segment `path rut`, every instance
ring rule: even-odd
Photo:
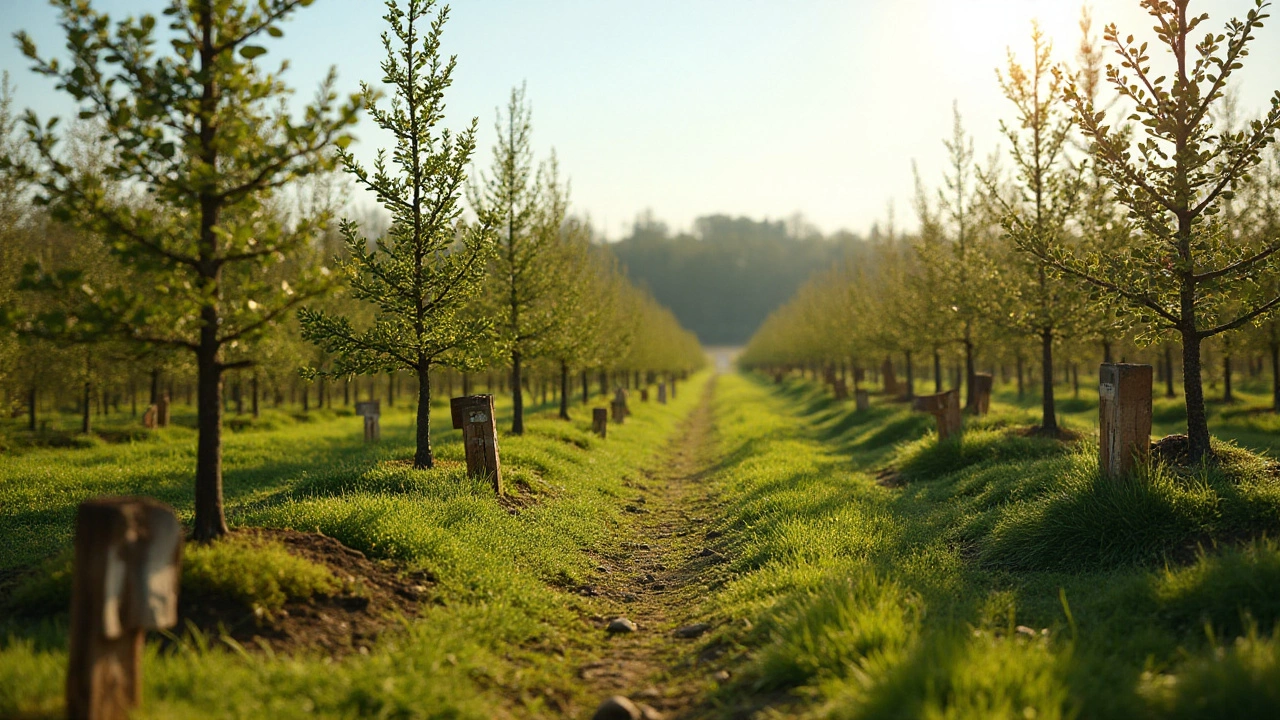
[[[637,632],[606,637],[595,659],[579,667],[579,675],[600,700],[621,694],[669,719],[696,717],[698,698],[727,677],[718,663],[722,649],[708,643],[706,636],[677,637],[677,629],[708,621],[696,615],[698,602],[724,573],[724,557],[714,549],[714,531],[708,539],[708,517],[715,508],[704,478],[716,460],[712,403],[716,381],[714,377],[706,384],[698,407],[683,422],[661,460],[639,480],[627,485],[632,494],[626,498],[630,540],[600,560],[595,588],[606,599],[607,614],[593,618],[595,631],[605,634],[604,628],[612,617],[623,616],[638,624]],[[593,706],[582,717],[591,717]]]

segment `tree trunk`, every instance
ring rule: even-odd
[[[33,382],[28,391],[28,427],[30,432],[35,432],[37,428],[37,409],[38,391],[36,386]]]
[[[418,400],[416,430],[416,447],[414,461],[414,469],[429,469],[433,467],[433,457],[430,439],[430,413],[431,395],[429,371],[430,364],[422,360],[417,368],[418,382]]]
[[[1209,456],[1211,448],[1203,390],[1200,351],[1201,339],[1193,329],[1189,331],[1184,329],[1182,333],[1183,353],[1183,372],[1184,392],[1187,415],[1187,430],[1190,462],[1196,463]]]
[[[567,362],[561,360],[560,387],[560,418],[564,420],[570,420],[568,412],[569,402],[570,386],[569,371]]]
[[[388,384],[387,388],[388,396],[388,406],[389,408],[394,406],[395,394],[395,373],[388,373]]]
[[[1174,385],[1173,354],[1171,346],[1166,343],[1164,349],[1165,374],[1166,390],[1166,397],[1171,398],[1176,397]]]
[[[607,371],[602,369],[599,375],[599,384],[600,394],[607,397],[609,393],[608,388],[608,376]]]
[[[91,431],[91,419],[92,385],[90,381],[87,377],[83,383],[82,412],[82,427],[81,432],[88,435]]]
[[[1041,332],[1042,346],[1042,430],[1049,434],[1056,435],[1058,431],[1055,408],[1054,397],[1053,350],[1053,335],[1051,330],[1046,329]]]
[[[913,353],[910,351],[905,351],[905,358],[906,388],[906,398],[909,400],[914,398],[914,382]]]
[[[1232,389],[1232,356],[1229,354],[1224,354],[1223,361],[1224,385],[1223,401],[1227,403],[1235,402]]]
[[[1103,357],[1103,363],[1112,363],[1112,342],[1108,339],[1102,339]]]
[[[933,370],[935,385],[935,393],[943,393],[943,382],[942,361],[940,351],[936,347],[933,353]]]
[[[1280,341],[1273,340],[1269,345],[1273,386],[1273,411],[1280,414]]]
[[[1025,390],[1025,383],[1024,362],[1023,357],[1019,354],[1016,358],[1017,392],[1017,397],[1020,401],[1024,398]]]
[[[975,402],[974,379],[975,374],[974,347],[971,337],[971,329],[966,322],[964,345],[965,353],[965,364],[966,408],[973,408]]]
[[[223,507],[222,451],[221,442],[222,420],[221,389],[221,368],[217,358],[218,346],[210,341],[217,327],[216,321],[202,330],[202,346],[197,354],[198,387],[197,392],[198,435],[194,526],[193,533],[196,541],[208,541],[224,535],[228,532]]]
[[[154,405],[159,403],[160,385],[160,370],[157,368],[153,368],[150,373],[150,404]]]
[[[582,400],[582,404],[585,406],[589,404],[589,372],[585,369],[581,371]]]
[[[462,375],[462,396],[468,396],[472,394],[472,390],[470,374],[464,372]]]
[[[1078,364],[1073,362],[1071,368],[1073,387],[1073,395],[1075,399],[1079,399],[1080,391],[1080,384],[1079,379]]]
[[[512,351],[512,369],[511,378],[513,402],[513,410],[512,435],[522,435],[524,431],[524,417],[521,355],[519,351]]]
[[[260,417],[260,385],[258,376],[255,374],[251,381],[251,389],[252,393],[251,404],[252,416],[256,419]]]

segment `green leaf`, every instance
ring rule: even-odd
[[[252,45],[246,45],[240,49],[240,55],[246,59],[251,60],[260,56],[264,55],[267,51],[264,47]]]

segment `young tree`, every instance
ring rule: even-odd
[[[199,404],[194,536],[205,541],[227,533],[222,503],[221,440],[221,380],[227,370],[251,364],[249,359],[227,362],[223,351],[263,331],[325,285],[319,274],[301,275],[284,282],[266,283],[261,272],[305,246],[324,218],[309,218],[287,226],[265,210],[271,195],[294,180],[333,167],[329,148],[347,141],[359,107],[355,98],[341,105],[333,90],[333,71],[298,120],[281,110],[281,99],[291,92],[278,76],[262,67],[262,37],[281,35],[280,23],[311,0],[171,0],[167,8],[169,54],[157,52],[156,17],[146,14],[115,23],[84,0],[56,0],[72,62],[42,58],[28,34],[16,36],[38,73],[51,77],[81,105],[81,116],[97,118],[109,153],[100,172],[81,173],[58,156],[54,120],[44,125],[30,112],[25,119],[39,159],[25,169],[39,181],[43,199],[58,216],[106,239],[112,259],[147,281],[86,284],[67,274],[37,278],[32,283],[77,298],[76,311],[39,318],[45,330],[123,337],[134,342],[187,349],[197,358]]]
[[[392,160],[399,173],[388,172],[384,151],[380,151],[371,173],[344,149],[338,154],[346,170],[390,212],[393,221],[385,236],[371,243],[352,220],[344,220],[341,227],[351,259],[339,265],[355,299],[376,305],[378,311],[369,326],[359,330],[347,315],[307,307],[299,311],[304,337],[333,355],[331,367],[324,374],[340,377],[406,370],[416,373],[419,388],[414,468],[434,467],[430,438],[431,368],[438,365],[464,370],[479,369],[482,348],[491,340],[492,320],[471,311],[495,242],[488,224],[462,224],[460,199],[475,146],[476,119],[460,135],[437,129],[444,117],[444,94],[450,85],[457,58],[440,59],[440,41],[449,10],[443,7],[427,24],[435,0],[409,0],[405,10],[394,0],[387,0],[385,19],[392,31],[382,34],[386,57],[382,64],[383,80],[396,94],[389,108],[378,106],[375,89],[363,83],[363,103],[376,124],[397,138]]]
[[[500,115],[494,126],[499,138],[494,147],[490,175],[483,177],[482,185],[470,187],[472,208],[497,230],[497,250],[491,263],[490,276],[497,291],[493,299],[495,319],[503,340],[510,346],[513,411],[512,434],[524,432],[523,364],[546,354],[551,339],[566,321],[570,311],[559,302],[564,291],[564,274],[557,257],[561,226],[567,211],[567,190],[559,183],[555,158],[535,170],[531,139],[531,113],[522,88],[512,89],[505,116]]]
[[[1007,138],[1014,169],[1011,200],[1004,198],[993,177],[987,177],[990,193],[1004,209],[1003,227],[1016,245],[1060,245],[1066,242],[1068,224],[1075,211],[1075,200],[1082,190],[1079,173],[1064,156],[1072,124],[1065,114],[1061,94],[1061,76],[1052,74],[1051,46],[1037,26],[1032,31],[1033,55],[1031,64],[1025,68],[1010,54],[1007,70],[1000,74],[1001,89],[1016,108],[1016,122],[1012,126],[1001,121],[1001,133]],[[1076,280],[1066,281],[1035,255],[1011,255],[1000,271],[1004,323],[1016,332],[1037,338],[1041,346],[1042,412],[1041,432],[1056,436],[1058,431],[1055,403],[1054,346],[1073,332],[1083,313],[1082,298],[1075,290]]]
[[[1272,237],[1255,244],[1233,242],[1217,216],[1240,182],[1258,164],[1280,125],[1280,92],[1266,115],[1239,132],[1220,132],[1213,126],[1211,113],[1224,95],[1266,13],[1267,2],[1259,0],[1243,21],[1232,19],[1223,31],[1196,42],[1191,35],[1208,17],[1189,15],[1189,0],[1140,0],[1155,22],[1158,41],[1167,47],[1174,63],[1171,76],[1153,70],[1147,43],[1136,44],[1132,36],[1121,37],[1114,24],[1107,27],[1103,37],[1121,59],[1120,66],[1107,68],[1108,82],[1132,105],[1144,136],[1135,151],[1126,135],[1105,124],[1107,115],[1069,82],[1065,94],[1088,141],[1096,164],[1141,232],[1127,252],[1106,255],[1077,252],[1067,247],[1026,238],[1021,246],[1063,271],[1083,279],[1134,307],[1145,325],[1147,339],[1166,329],[1180,335],[1190,459],[1197,462],[1211,454],[1202,383],[1201,344],[1207,339],[1268,315],[1280,302],[1280,294],[1259,291],[1258,278],[1276,272],[1280,238]]]

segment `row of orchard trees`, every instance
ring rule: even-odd
[[[70,58],[49,59],[24,32],[16,37],[35,69],[80,103],[82,121],[66,132],[29,112],[18,122],[5,90],[0,116],[0,232],[4,232],[0,305],[8,332],[0,336],[0,383],[34,415],[40,378],[78,377],[87,430],[91,394],[104,405],[149,379],[154,402],[161,375],[194,378],[198,429],[194,535],[203,540],[225,534],[221,470],[224,379],[250,377],[255,405],[261,380],[279,390],[299,374],[322,387],[363,375],[411,376],[418,392],[415,467],[431,468],[430,411],[433,377],[511,366],[516,433],[523,431],[522,377],[529,364],[557,369],[565,399],[571,370],[687,372],[703,361],[696,341],[671,315],[620,275],[607,250],[592,243],[589,227],[569,214],[569,193],[553,159],[534,165],[524,91],[513,91],[489,172],[470,178],[477,121],[457,133],[444,128],[444,100],[456,62],[439,54],[447,12],[428,0],[387,0],[380,79],[391,99],[367,83],[354,96],[339,98],[332,72],[313,101],[296,116],[284,109],[292,91],[266,63],[263,41],[283,34],[282,23],[311,0],[171,0],[161,19],[146,14],[115,23],[82,0],[56,0]],[[346,219],[334,224],[345,182],[370,191],[390,217],[390,225]],[[369,168],[347,151],[362,110],[391,141]]]
[[[1016,365],[1021,385],[1024,363],[1038,366],[1043,398],[1042,429],[1056,435],[1054,371],[1086,356],[1110,362],[1118,355],[1156,352],[1162,376],[1172,394],[1173,348],[1180,348],[1191,455],[1198,460],[1210,452],[1205,410],[1203,354],[1214,349],[1223,357],[1223,377],[1229,394],[1233,358],[1266,352],[1274,377],[1280,377],[1280,261],[1280,155],[1274,145],[1280,122],[1280,92],[1261,118],[1242,123],[1230,89],[1255,33],[1267,16],[1265,1],[1218,32],[1207,31],[1207,16],[1192,14],[1189,0],[1140,0],[1155,22],[1155,50],[1108,25],[1099,44],[1087,12],[1081,19],[1083,38],[1073,67],[1055,63],[1050,43],[1033,28],[1031,57],[1023,64],[1014,55],[998,75],[1009,109],[1001,153],[980,166],[956,111],[953,136],[946,142],[950,167],[936,195],[917,183],[918,234],[882,241],[872,259],[833,269],[815,279],[762,326],[741,358],[748,367],[858,363],[891,355],[903,358],[910,376],[920,355],[928,359],[941,392],[944,357],[960,356],[970,405],[976,364]],[[1106,65],[1107,45],[1118,59]]]

